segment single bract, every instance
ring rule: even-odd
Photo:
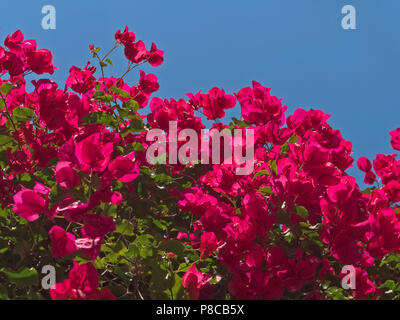
[[[36,40],[25,40],[20,30],[7,37],[0,52],[0,299],[334,299],[400,299],[400,162],[395,155],[378,154],[372,162],[363,156],[357,163],[370,187],[362,191],[346,170],[353,165],[352,144],[326,122],[330,116],[321,111],[297,109],[292,115],[285,115],[287,107],[265,87],[255,82],[233,94],[216,87],[207,92],[189,93],[186,100],[150,98],[159,88],[157,77],[140,70],[138,84],[125,83],[126,75],[145,62],[156,68],[163,63],[163,52],[153,43],[150,49],[127,28],[116,33],[114,47],[104,55],[100,47],[88,46],[94,61],[83,68],[58,66],[59,71],[70,70],[65,87],[45,78],[44,73],[53,74],[52,54],[47,49],[37,49]],[[168,138],[171,122],[176,126],[177,136],[185,129],[191,129],[200,136],[207,120],[215,121],[211,128],[233,132],[238,129],[254,131],[254,142],[251,146],[243,136],[242,145],[254,151],[254,168],[247,174],[236,175],[237,161],[172,163],[149,163],[146,154],[152,143],[146,138],[149,130],[160,129]],[[109,76],[112,66],[111,54],[120,48],[129,62],[125,74]],[[48,290],[42,286],[43,266],[52,266],[56,269],[55,284]],[[355,285],[343,289],[341,271],[346,264],[354,267]],[[241,107],[241,119],[225,120],[225,109]],[[400,129],[390,132],[393,149],[400,150]],[[167,157],[177,157],[172,148],[166,148]],[[221,136],[221,159],[224,154],[225,143]],[[205,145],[195,150],[199,160]],[[168,141],[181,147],[187,141]],[[33,84],[33,92],[28,92],[28,80]]]

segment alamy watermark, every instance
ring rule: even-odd
[[[45,15],[42,19],[41,24],[43,29],[46,30],[52,29],[52,30],[56,29],[56,10],[54,6],[50,5],[45,5],[44,7],[43,5],[41,12]]]
[[[342,267],[341,274],[345,274],[345,275],[342,279],[341,284],[342,288],[346,290],[349,289],[355,290],[356,288],[356,271],[353,265],[346,265]]]
[[[350,30],[355,30],[356,28],[356,10],[354,6],[350,5],[344,5],[342,9],[342,14],[346,14],[345,15],[342,19],[341,24],[343,29],[345,30],[352,29]]]
[[[46,5],[42,7],[41,12],[45,17],[42,17],[41,25],[44,30],[56,30],[56,8],[52,5]],[[344,30],[350,30],[348,29],[355,30],[356,28],[356,8],[352,5],[346,5],[342,7],[341,13],[345,15],[341,21],[341,25]]]
[[[342,277],[341,284],[342,288],[346,290],[350,289],[355,290],[356,288],[356,271],[354,265],[345,265],[341,270],[341,274],[344,274],[343,279]],[[55,288],[56,282],[56,271],[54,265],[46,265],[42,267],[41,272],[44,275],[41,282],[41,285],[43,289],[47,290]]]
[[[50,265],[46,265],[42,267],[41,273],[46,275],[43,277],[41,282],[42,288],[46,290],[54,288],[56,283],[56,271],[54,266]]]

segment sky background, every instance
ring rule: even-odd
[[[222,87],[229,93],[236,92],[255,80],[270,88],[272,94],[283,98],[283,103],[288,106],[287,116],[298,107],[320,109],[332,116],[328,122],[335,128],[341,130],[343,137],[353,142],[354,158],[365,156],[373,159],[377,153],[394,153],[390,146],[389,131],[400,127],[400,108],[399,104],[400,80],[400,0],[248,0],[203,0],[199,1],[175,0],[115,0],[111,1],[93,0],[20,0],[7,3],[7,13],[2,15],[0,23],[0,40],[20,28],[26,39],[37,39],[38,47],[52,50],[55,66],[59,68],[51,78],[63,87],[70,65],[84,67],[91,58],[88,48],[89,43],[103,47],[103,52],[112,47],[115,31],[127,25],[149,48],[152,41],[165,52],[165,63],[158,68],[144,67],[145,72],[154,72],[159,77],[160,89],[155,95],[164,98],[184,98],[187,92],[207,91],[214,86]],[[357,30],[342,30],[342,6],[349,4],[357,9]],[[49,4],[56,7],[56,30],[42,30],[42,7]],[[121,75],[127,66],[121,50],[111,56],[115,66],[107,70],[108,75]],[[126,81],[132,86],[138,80],[138,72],[127,75]],[[358,182],[362,182],[362,175],[355,169],[349,169],[349,173],[357,176]],[[228,111],[227,116],[236,116],[241,112],[239,108]]]

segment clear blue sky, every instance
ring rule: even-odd
[[[234,92],[256,80],[271,88],[274,95],[283,97],[291,112],[296,108],[318,108],[332,115],[329,123],[340,130],[345,138],[353,142],[354,157],[365,156],[372,157],[377,153],[392,153],[388,132],[400,126],[400,18],[400,0],[248,0],[203,0],[199,1],[177,0],[116,0],[112,1],[92,0],[17,0],[3,4],[3,14],[0,23],[0,39],[20,28],[27,38],[36,38],[39,48],[49,48],[53,53],[55,66],[59,68],[52,78],[63,85],[70,65],[83,67],[90,58],[87,45],[92,44],[108,48],[112,45],[115,31],[127,25],[149,46],[153,40],[165,52],[165,63],[159,68],[144,67],[145,72],[153,72],[158,76],[161,87],[158,96],[180,98],[189,92],[205,91],[216,85],[223,88],[228,92]],[[41,7],[48,4],[54,5],[57,11],[57,30],[42,30],[41,25]],[[357,30],[343,30],[341,26],[341,8],[349,3],[357,9]],[[119,76],[125,66],[121,51],[111,57],[116,65],[111,72]],[[132,85],[138,75],[132,74],[127,79]]]

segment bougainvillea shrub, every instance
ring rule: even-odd
[[[188,93],[186,99],[162,99],[153,95],[159,88],[157,75],[140,70],[140,65],[148,64],[155,68],[163,63],[165,53],[155,44],[146,44],[127,29],[116,32],[114,45],[110,51],[90,45],[88,55],[92,62],[84,66],[57,66],[59,72],[70,71],[65,86],[45,78],[55,71],[50,50],[37,48],[36,40],[26,40],[20,30],[8,36],[0,50],[0,299],[400,299],[400,162],[395,154],[378,154],[374,160],[352,158],[352,143],[344,139],[339,131],[329,125],[329,116],[322,111],[298,109],[289,116],[281,99],[272,95],[270,89],[255,81],[233,94],[215,86],[207,92]],[[211,120],[213,129],[230,132],[239,129],[255,134],[251,146],[243,136],[242,146],[254,150],[253,169],[247,174],[237,174],[238,163],[234,161],[208,164],[200,161],[180,163],[150,161],[146,154],[155,142],[148,139],[148,133],[157,129],[169,139],[170,124],[175,123],[178,134],[187,128],[199,134]],[[113,75],[111,53],[124,55],[129,62],[125,74]],[[366,190],[361,190],[355,179],[345,171],[355,164],[365,173]],[[343,269],[351,265],[355,273],[355,283],[349,290],[342,287]],[[48,288],[43,285],[44,270],[55,269],[55,283]],[[400,128],[388,134],[394,150],[400,151]],[[125,76],[130,72],[139,72],[139,83],[125,83]],[[225,110],[237,107],[239,117],[225,120]],[[166,158],[171,159],[175,150],[168,146]],[[194,151],[185,149],[182,156]]]

